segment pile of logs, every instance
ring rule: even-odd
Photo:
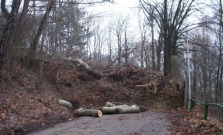
[[[88,109],[84,107],[82,107],[78,109],[74,110],[74,115],[77,116],[89,116],[98,117],[102,117],[102,114],[115,114],[132,113],[139,113],[141,111],[139,106],[135,105],[115,105],[114,103],[108,102],[107,101],[106,105],[99,109]],[[68,108],[68,109],[72,109],[73,107],[71,103],[67,101],[63,100],[59,100],[59,104],[60,104]]]

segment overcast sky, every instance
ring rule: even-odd
[[[113,20],[118,18],[121,17],[125,17],[129,18],[129,20],[128,22],[130,27],[137,27],[138,25],[138,19],[139,9],[137,8],[139,4],[138,0],[115,0],[115,3],[111,4],[112,3],[107,3],[99,4],[92,6],[89,8],[87,8],[87,11],[97,14],[100,16],[101,16],[101,23],[109,24],[108,23],[108,22],[112,22]]]
[[[115,0],[115,3],[114,4],[108,3],[99,4],[92,6],[91,7],[91,8],[87,10],[95,13],[99,13],[107,15],[115,15],[120,14],[124,15],[128,16],[126,15],[131,15],[136,12],[133,11],[137,11],[137,7],[139,3],[138,4],[138,0]]]

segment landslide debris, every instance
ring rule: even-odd
[[[87,62],[95,71],[103,73],[100,80],[96,79],[90,74],[76,63],[60,60],[55,60],[49,59],[43,61],[43,83],[41,89],[37,89],[39,84],[38,81],[38,77],[40,64],[38,60],[34,61],[34,66],[29,70],[19,66],[19,65],[11,71],[3,70],[0,73],[0,124],[0,133],[17,134],[23,134],[35,130],[47,127],[56,123],[70,119],[72,119],[72,113],[73,112],[58,104],[58,99],[63,99],[72,103],[75,110],[81,106],[85,106],[87,108],[93,108],[103,106],[107,101],[114,102],[118,102],[128,104],[137,104],[145,107],[149,110],[163,110],[181,107],[183,104],[183,85],[175,81],[173,77],[169,76],[165,77],[161,73],[150,70],[137,67],[133,65],[124,65],[117,68],[112,68],[103,70],[103,65],[94,65],[89,62]]]

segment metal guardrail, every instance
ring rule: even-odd
[[[197,103],[205,106],[204,119],[207,120],[208,114],[208,106],[217,106],[221,108],[223,108],[223,105],[222,104],[214,103],[202,102],[194,99],[190,99],[191,103],[190,107],[190,111],[192,111],[193,108],[195,103]]]

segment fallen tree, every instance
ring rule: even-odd
[[[78,66],[80,66],[84,68],[87,72],[89,74],[93,76],[94,78],[101,79],[101,74],[93,70],[88,64],[84,62],[80,59],[76,58],[77,59],[67,58],[61,58],[62,60],[70,62],[78,63]]]
[[[89,116],[98,117],[102,117],[102,112],[100,110],[94,109],[78,108],[80,109],[76,109],[74,112],[74,115],[77,116]]]
[[[116,114],[131,113],[139,113],[140,111],[140,107],[135,105],[116,105],[110,102],[108,102],[105,104],[107,105],[101,108],[103,114]]]

